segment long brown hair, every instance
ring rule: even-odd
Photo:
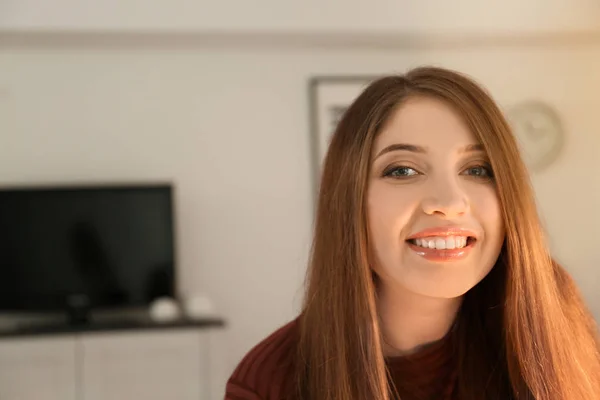
[[[300,398],[314,400],[389,400],[394,394],[384,359],[377,314],[375,284],[368,260],[368,242],[365,201],[370,159],[374,139],[393,111],[409,96],[431,96],[444,101],[459,112],[488,153],[493,168],[507,234],[501,253],[492,271],[474,288],[466,294],[456,320],[458,343],[458,397],[463,400],[500,399],[580,400],[600,398],[600,357],[596,326],[571,278],[551,257],[545,241],[527,171],[508,123],[490,96],[470,78],[456,72],[439,68],[423,67],[412,70],[405,75],[383,77],[370,84],[345,112],[332,138],[322,171],[313,246],[307,279],[305,300],[299,321],[300,329],[297,370],[298,393]]]

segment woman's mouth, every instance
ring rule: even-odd
[[[474,247],[477,241],[475,237],[469,236],[433,236],[407,240],[409,247],[418,255],[430,261],[443,262],[457,261],[466,257]]]
[[[452,249],[463,248],[470,244],[474,243],[475,238],[470,236],[447,236],[443,237],[441,236],[437,237],[433,235],[432,237],[428,237],[413,239],[408,240],[408,242],[416,246],[428,249],[435,249],[439,250]]]

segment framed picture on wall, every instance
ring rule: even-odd
[[[309,85],[310,112],[312,159],[313,174],[315,181],[315,188],[318,187],[322,165],[333,133],[339,121],[346,109],[368,84],[374,80],[377,76],[318,76],[310,79]]]

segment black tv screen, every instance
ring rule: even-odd
[[[0,311],[63,311],[75,299],[84,298],[90,309],[145,306],[157,297],[174,295],[174,230],[172,189],[170,185],[27,188],[0,189]]]

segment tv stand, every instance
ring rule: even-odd
[[[221,319],[191,320],[181,320],[168,323],[124,319],[97,323],[72,325],[65,322],[61,324],[31,325],[18,329],[0,332],[0,399],[89,400],[128,399],[152,399],[175,398],[179,400],[222,399],[227,375],[224,352],[228,344],[224,343],[223,329],[224,323]]]
[[[95,322],[81,323],[58,322],[48,323],[30,323],[19,325],[16,329],[0,330],[0,339],[5,338],[36,336],[56,336],[68,334],[81,334],[99,332],[106,332],[145,331],[195,329],[206,329],[223,327],[226,323],[221,319],[217,318],[193,319],[179,319],[174,321],[158,323],[147,319],[140,319],[119,317],[121,318]]]

